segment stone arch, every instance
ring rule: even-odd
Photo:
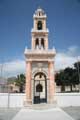
[[[42,72],[42,71],[38,71],[34,74],[33,85],[33,100],[34,104],[43,103],[47,103],[47,81],[45,73]]]
[[[47,80],[48,78],[48,73],[47,72],[43,70],[39,71],[40,70],[35,70],[32,74],[32,79],[34,79],[34,76],[39,73],[43,73],[46,77]]]
[[[39,78],[42,79],[40,78],[45,78],[46,80],[46,75],[44,73],[40,72],[39,72],[35,74],[34,78],[36,78],[37,75],[39,80]]]

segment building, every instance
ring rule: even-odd
[[[0,77],[0,93],[7,93],[8,89],[7,84],[7,79],[2,77]]]
[[[26,100],[27,104],[31,104],[48,103],[53,103],[54,101],[55,86],[54,75],[54,60],[56,53],[55,49],[49,49],[48,42],[48,37],[49,31],[46,25],[46,21],[47,17],[44,11],[40,8],[38,8],[35,12],[33,16],[33,27],[31,31],[32,41],[31,40],[32,46],[31,44],[31,49],[25,49],[24,55],[25,53],[26,67]]]
[[[8,84],[8,89],[9,93],[19,93],[20,91],[19,90],[19,86],[17,86],[15,82]]]

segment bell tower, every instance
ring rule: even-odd
[[[46,24],[47,17],[44,11],[40,8],[38,8],[35,12],[33,16],[33,27],[31,31],[31,49],[25,49],[24,55],[25,53],[26,69],[26,85],[25,89],[26,95],[26,103],[28,104],[32,104],[49,103],[53,103],[54,101],[55,86],[54,69],[54,60],[56,53],[55,49],[49,49],[48,44],[48,37],[49,31]]]
[[[39,50],[43,49],[45,49],[43,50],[48,49],[48,30],[46,26],[46,19],[47,17],[43,10],[39,8],[37,11],[36,10],[33,16],[34,24],[33,22],[32,36],[32,49],[39,49]]]

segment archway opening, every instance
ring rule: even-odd
[[[42,21],[38,21],[37,25],[37,29],[40,30],[42,30]]]
[[[35,42],[35,48],[38,49],[39,49],[39,39],[37,38]]]
[[[44,45],[44,39],[42,37],[41,42],[41,48],[45,49],[43,48],[45,48]]]
[[[47,84],[46,75],[44,73],[40,72],[36,74],[35,73],[34,80],[34,104],[46,103],[47,101]]]

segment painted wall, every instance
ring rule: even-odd
[[[20,107],[20,108],[24,106],[23,104],[25,100],[25,94],[17,94],[19,93],[12,94],[4,93],[0,93],[0,107]],[[80,93],[56,93],[55,95],[55,99],[57,103],[57,106],[63,107],[68,106],[80,106]]]
[[[57,100],[57,105],[61,107],[72,106],[80,106],[80,93],[56,93],[55,96],[56,102]]]
[[[15,93],[15,94],[1,93],[0,94],[0,107],[23,107],[23,103],[25,99],[25,94],[20,94],[16,93],[18,94]]]

